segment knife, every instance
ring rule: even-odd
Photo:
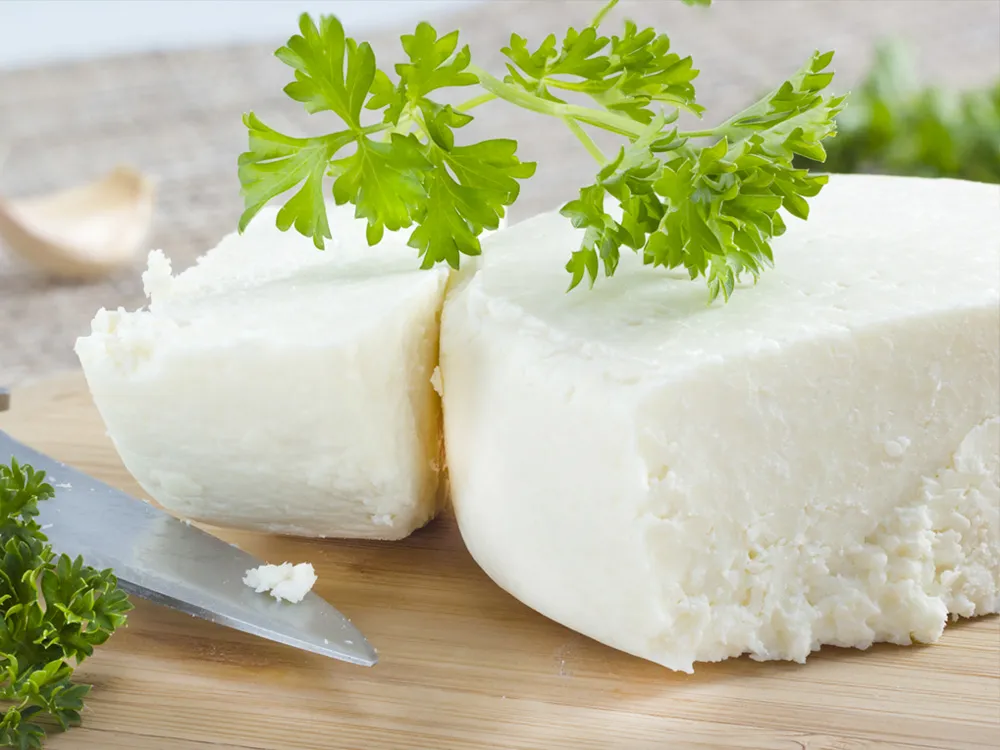
[[[0,460],[14,459],[46,473],[46,482],[53,486],[56,496],[40,504],[37,519],[55,552],[75,557],[81,554],[87,564],[98,569],[112,568],[123,591],[224,626],[298,648],[363,666],[375,666],[378,653],[344,616],[312,591],[298,604],[277,601],[246,586],[242,581],[246,571],[263,562],[229,544],[158,509],[143,500],[136,499],[19,442],[0,429]],[[9,394],[0,388],[0,412],[9,407]]]

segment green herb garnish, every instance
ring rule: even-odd
[[[331,235],[325,208],[325,178],[332,177],[334,202],[354,204],[356,216],[367,220],[369,245],[377,243],[385,231],[414,227],[408,238],[427,268],[444,261],[457,269],[462,255],[479,255],[482,230],[495,229],[536,165],[518,160],[516,140],[498,139],[458,145],[454,133],[473,120],[468,110],[496,99],[562,120],[599,164],[595,179],[561,210],[586,236],[567,264],[572,289],[585,278],[593,285],[601,272],[613,276],[623,247],[640,252],[645,264],[685,269],[692,279],[706,277],[711,299],[730,296],[744,272],[755,278],[772,263],[771,240],[786,229],[779,209],[805,220],[810,197],[817,195],[828,178],[793,166],[795,156],[824,159],[823,141],[835,133],[834,119],[845,99],[824,94],[834,75],[828,69],[833,53],[815,54],[798,72],[758,102],[711,129],[683,130],[676,124],[682,110],[700,117],[704,110],[695,100],[693,60],[673,52],[667,35],[627,22],[616,36],[601,35],[600,25],[617,0],[610,0],[587,28],[568,30],[562,41],[550,35],[537,48],[515,33],[502,51],[507,58],[507,75],[498,79],[472,63],[469,47],[460,47],[458,30],[441,36],[426,22],[401,40],[409,62],[395,65],[395,77],[377,68],[370,45],[348,38],[336,17],[322,17],[318,26],[307,14],[300,18],[300,32],[275,54],[296,72],[285,92],[312,113],[332,111],[344,127],[326,135],[300,139],[279,133],[251,113],[243,119],[249,131],[249,150],[240,157],[239,172],[246,208],[239,225],[242,231],[265,203],[290,190],[296,190],[277,215],[277,226],[311,236],[319,249]],[[591,129],[609,130],[627,141],[614,155],[604,155],[587,132]],[[478,94],[456,107],[430,98],[442,89],[475,86]],[[365,109],[379,114],[370,122],[363,117]],[[686,0],[689,4],[708,5],[709,0]]]
[[[10,465],[0,465],[0,717],[0,747],[40,748],[46,733],[38,718],[51,720],[63,730],[79,722],[83,701],[91,687],[71,681],[75,666],[91,655],[95,646],[103,644],[124,621],[131,605],[110,570],[98,571],[83,564],[82,558],[56,557],[35,519],[39,503],[54,496],[53,488],[44,482],[45,474],[13,460]]]
[[[920,85],[914,76],[915,64],[906,47],[898,41],[888,40],[878,46],[872,69],[852,96],[852,106],[838,117],[838,136],[831,146],[826,164],[826,171],[840,173],[883,173],[908,176],[956,178],[1000,184],[1000,79],[990,87],[965,91]],[[802,158],[801,166],[809,166],[809,161]]]

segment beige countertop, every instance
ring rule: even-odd
[[[0,172],[0,195],[17,196],[61,188],[96,177],[123,162],[153,174],[159,190],[150,247],[162,248],[181,270],[235,227],[241,206],[235,164],[247,138],[240,116],[251,108],[273,125],[314,126],[281,91],[290,78],[287,68],[273,58],[271,45],[129,56],[0,73],[0,142],[10,153]],[[847,90],[868,68],[874,40],[892,33],[913,45],[926,80],[960,86],[983,84],[1000,75],[1000,3],[995,0],[719,0],[710,11],[689,8],[674,0],[625,0],[611,18],[629,16],[669,33],[678,51],[692,54],[702,74],[698,81],[699,99],[709,108],[708,121],[725,116],[796,69],[815,48],[836,49],[837,90]],[[0,247],[0,384],[15,384],[78,366],[71,346],[98,308],[142,305],[140,257],[135,267],[97,284],[63,284],[40,278],[9,258]],[[558,122],[498,103],[476,110],[477,121],[467,128],[468,137],[516,137],[523,158],[540,160],[537,175],[526,184],[510,218],[514,221],[567,199],[589,179],[593,167],[572,135]],[[502,71],[501,49],[512,30],[538,40],[546,33],[586,24],[600,2],[496,1],[463,14],[430,18],[441,29],[458,27],[480,66]],[[375,34],[371,40],[381,60],[398,56],[398,31]],[[295,30],[295,12],[290,8],[287,32]]]

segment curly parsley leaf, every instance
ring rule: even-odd
[[[278,213],[277,223],[284,231],[293,226],[301,234],[311,237],[318,248],[323,249],[325,239],[331,238],[324,200],[324,179],[331,160],[338,150],[352,141],[353,137],[348,131],[322,138],[297,138],[281,134],[263,123],[252,112],[243,117],[249,134],[250,151],[241,155],[238,164],[238,174],[242,186],[246,208],[239,221],[239,231],[244,231],[256,214],[272,199],[296,187],[300,188]]]
[[[0,467],[0,650],[0,746],[28,750],[41,747],[46,733],[38,718],[47,717],[64,730],[79,723],[84,699],[91,687],[72,682],[73,669],[124,624],[131,605],[111,571],[99,571],[85,565],[82,558],[56,557],[35,519],[39,503],[54,496],[53,488],[44,481],[45,475],[15,461]]]
[[[348,38],[335,17],[322,17],[318,26],[307,14],[300,18],[300,32],[275,54],[295,71],[295,79],[284,91],[311,113],[330,111],[342,120],[344,128],[323,136],[299,139],[276,132],[251,113],[244,118],[249,134],[249,150],[240,156],[239,172],[246,208],[239,224],[242,232],[264,204],[298,187],[279,212],[276,223],[282,231],[293,227],[322,250],[331,233],[326,211],[326,178],[332,178],[332,196],[336,205],[354,204],[356,217],[366,220],[368,244],[378,244],[385,232],[413,228],[408,243],[418,250],[425,268],[442,261],[458,268],[460,256],[480,254],[479,235],[486,229],[494,229],[519,194],[518,180],[532,176],[535,165],[518,160],[514,141],[503,139],[456,146],[455,131],[471,122],[473,117],[427,97],[439,89],[474,85],[478,78],[467,70],[471,57],[468,47],[458,48],[458,31],[439,37],[431,25],[422,22],[413,34],[402,36],[402,46],[410,62],[395,65],[396,80],[378,68],[370,45]],[[364,111],[381,112],[380,122],[366,125],[361,117]]]
[[[681,57],[672,51],[669,37],[651,28],[640,29],[634,22],[626,21],[622,36],[605,37],[598,34],[596,22],[579,31],[570,27],[560,45],[554,35],[550,35],[533,52],[524,38],[513,34],[509,45],[501,50],[510,61],[504,82],[548,101],[565,103],[553,90],[586,94],[607,111],[626,115],[633,120],[646,124],[655,118],[650,106],[654,102],[700,114],[705,110],[696,103],[692,81],[697,75],[690,57]]]
[[[469,86],[478,83],[477,77],[466,70],[471,62],[471,54],[467,45],[456,52],[460,32],[454,31],[440,37],[429,23],[423,22],[417,26],[414,34],[401,36],[402,47],[411,62],[396,65],[395,70],[400,79],[401,89],[411,102],[416,102],[430,93],[440,88]]]
[[[700,148],[675,128],[667,131],[665,118],[656,121],[598,172],[595,184],[581,189],[580,198],[563,207],[563,213],[586,231],[582,246],[570,260],[571,288],[587,277],[593,285],[602,264],[607,277],[617,268],[620,246],[641,249],[644,263],[669,268],[683,267],[693,279],[706,276],[711,301],[720,295],[728,300],[744,272],[757,279],[762,271],[774,263],[769,241],[786,230],[779,209],[801,219],[808,218],[808,198],[816,196],[828,178],[792,166],[797,154],[819,159],[826,157],[822,141],[835,133],[835,118],[845,99],[822,94],[833,75],[827,71],[833,55],[816,53],[801,70],[766,97],[703,136],[719,139]],[[622,218],[616,220],[603,206],[609,199],[616,204]]]

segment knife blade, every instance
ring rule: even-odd
[[[279,602],[246,586],[241,580],[247,570],[263,562],[216,537],[23,444],[0,429],[0,457],[14,459],[46,473],[46,480],[55,490],[55,497],[39,504],[38,519],[55,552],[75,557],[81,554],[88,565],[99,569],[112,568],[121,587],[128,593],[225,626],[297,648],[363,666],[375,666],[378,653],[350,621],[312,591],[299,603]]]

